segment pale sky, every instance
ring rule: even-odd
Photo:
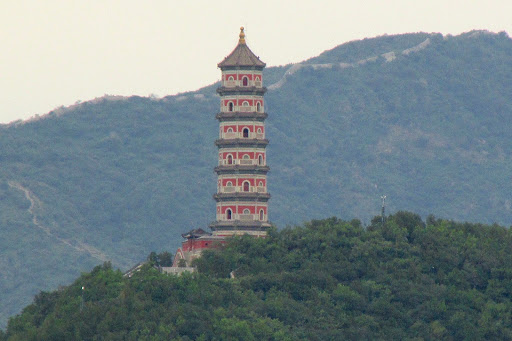
[[[86,101],[105,94],[116,95],[164,96],[194,90],[217,81],[221,75],[216,66],[237,45],[239,26],[245,26],[247,44],[269,67],[299,62],[348,41],[381,35],[424,31],[455,35],[475,29],[486,29],[494,32],[505,31],[512,36],[512,0],[380,0],[360,1],[332,0],[300,1],[258,0],[254,1],[144,0],[0,0],[0,124],[46,113],[57,107],[71,105],[78,101]]]

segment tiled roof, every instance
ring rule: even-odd
[[[186,239],[195,238],[197,238],[204,235],[211,235],[211,233],[207,232],[200,228],[196,229],[194,229],[184,234],[182,234],[182,237]]]
[[[243,66],[247,67],[254,66],[263,68],[266,64],[259,59],[249,48],[246,44],[245,40],[245,36],[243,26],[241,30],[239,42],[235,48],[223,61],[218,64],[218,67],[221,68]]]

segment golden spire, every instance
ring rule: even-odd
[[[242,26],[241,28],[240,26],[239,42],[239,44],[245,44],[245,38],[244,27]]]

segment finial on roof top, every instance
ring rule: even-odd
[[[240,27],[239,42],[239,44],[245,44],[245,38],[244,27],[242,27],[244,26]]]

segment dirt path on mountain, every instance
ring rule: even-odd
[[[43,204],[39,198],[27,188],[22,186],[20,183],[13,181],[9,181],[8,184],[11,188],[17,189],[23,192],[26,198],[30,202],[30,206],[27,210],[32,217],[33,224],[51,238],[60,243],[64,244],[78,252],[84,252],[97,259],[103,262],[110,260],[105,254],[96,248],[88,244],[75,240],[62,238],[54,234],[49,227],[45,226],[38,221],[36,210],[43,210]]]

